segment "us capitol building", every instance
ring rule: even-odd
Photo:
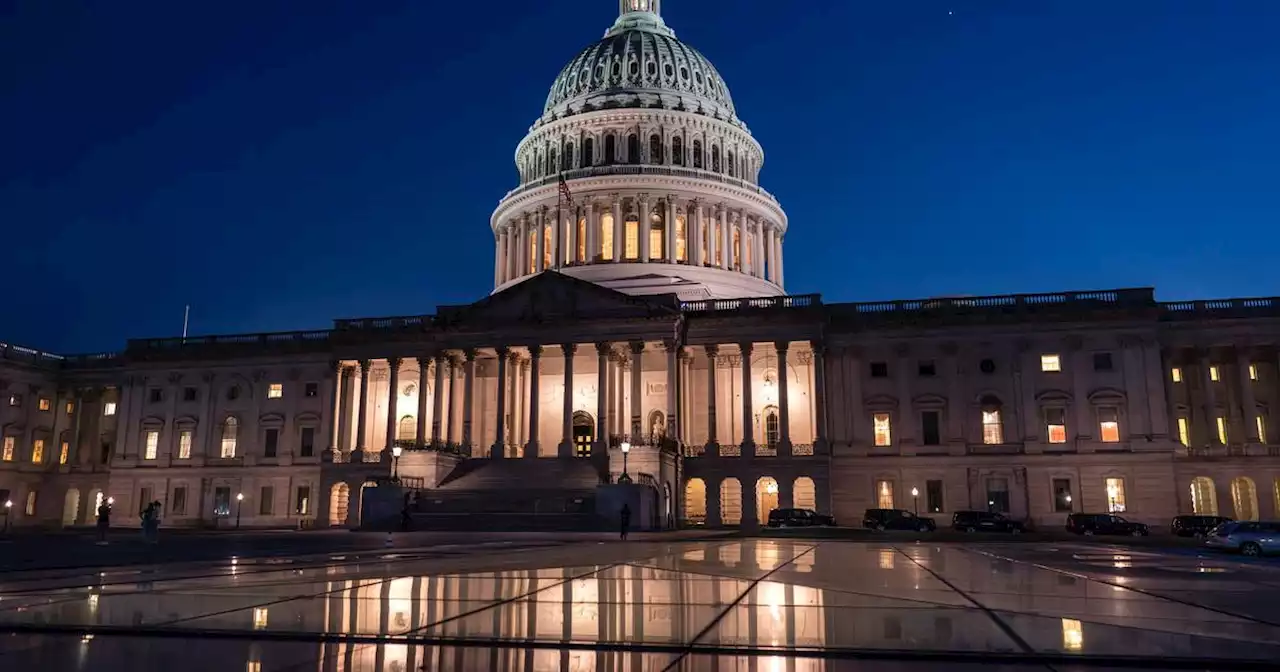
[[[713,65],[666,26],[658,0],[620,0],[620,15],[604,36],[573,57],[555,79],[542,112],[514,153],[521,183],[500,201],[490,221],[494,242],[493,294],[469,305],[439,307],[430,315],[336,320],[330,330],[130,340],[120,353],[67,356],[0,344],[0,499],[13,525],[91,525],[97,503],[110,496],[126,524],[147,501],[161,501],[165,526],[358,526],[363,491],[398,483],[418,491],[415,525],[445,528],[467,518],[470,527],[591,525],[593,493],[600,484],[628,480],[652,491],[653,510],[639,516],[648,525],[754,526],[775,507],[809,507],[856,525],[867,507],[914,509],[945,524],[957,509],[994,510],[1057,529],[1070,512],[1107,512],[1163,526],[1177,513],[1214,513],[1244,519],[1277,518],[1280,495],[1280,402],[1280,298],[1158,302],[1151,288],[836,304],[785,293],[784,254],[790,223],[780,203],[759,184],[764,156]]]

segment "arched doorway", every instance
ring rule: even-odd
[[[721,525],[737,525],[741,524],[742,504],[742,487],[737,478],[727,478],[722,481],[720,489],[721,515]]]
[[[345,482],[335,483],[331,490],[331,495],[329,511],[329,522],[330,526],[341,526],[345,524],[348,515],[349,501],[349,487]]]
[[[706,484],[701,478],[693,478],[688,481],[685,487],[684,506],[684,519],[686,524],[699,525],[706,524]]]
[[[1201,476],[1193,479],[1190,485],[1190,490],[1193,513],[1201,515],[1218,515],[1218,507],[1214,482],[1211,478]]]
[[[816,488],[812,479],[806,476],[802,476],[795,479],[793,489],[793,506],[796,508],[808,509],[816,511]]]
[[[766,476],[758,479],[755,489],[756,504],[758,521],[761,525],[767,524],[770,511],[778,509],[778,496],[779,490],[777,482],[774,478]]]
[[[64,507],[62,519],[62,523],[64,527],[68,527],[76,525],[79,517],[80,495],[78,489],[72,488],[67,491],[64,500]]]
[[[591,456],[593,443],[595,439],[595,422],[591,415],[582,411],[575,411],[572,417],[572,430],[576,457],[587,458]]]
[[[1236,520],[1247,521],[1258,521],[1258,505],[1254,481],[1248,477],[1238,477],[1231,482],[1231,490]]]

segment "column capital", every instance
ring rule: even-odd
[[[787,353],[790,343],[789,341],[775,341],[774,344],[775,348],[778,353]]]
[[[448,363],[451,371],[455,371],[460,366],[462,362],[462,358],[454,354],[450,354],[447,358]]]
[[[500,357],[505,358],[510,352],[509,347],[505,346],[496,346],[494,349],[496,354]]]
[[[609,196],[609,202],[612,207],[620,206],[622,199],[620,193],[610,193]]]
[[[535,344],[527,346],[531,358],[535,360],[539,359],[541,357],[543,350],[543,346]]]
[[[358,364],[363,374],[368,373],[371,367],[372,361],[368,359],[359,360]]]
[[[651,196],[647,193],[639,193],[638,196],[638,202],[643,206],[648,206],[651,201]]]
[[[633,341],[628,343],[628,348],[631,353],[637,355],[643,352],[645,348],[645,343],[641,341]]]
[[[726,209],[726,206],[724,202],[719,202],[715,204],[714,208],[717,215],[723,215]]]
[[[559,345],[560,346],[565,357],[571,357],[575,354],[577,349],[577,345],[572,343],[567,343]]]
[[[713,358],[718,355],[719,351],[719,345],[714,344],[704,345],[703,347],[706,355]]]
[[[612,353],[612,343],[605,341],[594,343],[598,355],[606,356]]]
[[[742,354],[749,357],[752,353],[753,349],[753,342],[742,342],[738,344]]]
[[[475,361],[477,353],[474,348],[468,348],[463,350],[463,354],[466,362],[470,363]]]
[[[670,353],[676,352],[680,349],[677,343],[674,339],[664,339],[662,342],[662,346],[665,352]]]

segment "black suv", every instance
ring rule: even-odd
[[[1200,537],[1205,536],[1216,527],[1221,524],[1234,521],[1229,517],[1206,515],[1179,515],[1172,520],[1171,529],[1175,535],[1185,537],[1189,536]]]
[[[817,513],[809,509],[795,508],[788,508],[784,509],[775,509],[770,512],[767,527],[796,527],[819,526],[835,526],[835,520],[833,516]]]
[[[1132,522],[1114,514],[1105,513],[1099,514],[1074,513],[1069,515],[1066,526],[1068,532],[1085,535],[1117,535],[1146,536],[1150,533],[1148,526],[1142,523]]]
[[[958,511],[953,514],[952,528],[957,531],[972,532],[984,531],[1003,532],[1018,534],[1024,532],[1024,527],[1022,521],[1012,520],[999,513],[980,511]]]
[[[937,528],[935,522],[932,518],[919,517],[909,511],[897,509],[867,509],[864,515],[863,526],[867,528],[879,530],[913,530],[922,532],[933,531]]]

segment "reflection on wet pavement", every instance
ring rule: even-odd
[[[297,669],[350,672],[426,670],[791,670],[898,669],[893,658],[909,661],[912,669],[961,670],[973,660],[1008,661],[1008,669],[1159,659],[1215,659],[1240,669],[1280,658],[1275,566],[1096,546],[1076,548],[1029,544],[976,546],[765,540],[724,540],[669,543],[579,544],[502,553],[487,549],[444,559],[426,552],[309,559],[306,563],[230,561],[97,573],[82,570],[6,576],[0,583],[0,629],[12,633],[0,642],[0,666],[9,669],[153,669],[178,664],[184,671],[244,669],[248,672]]]

